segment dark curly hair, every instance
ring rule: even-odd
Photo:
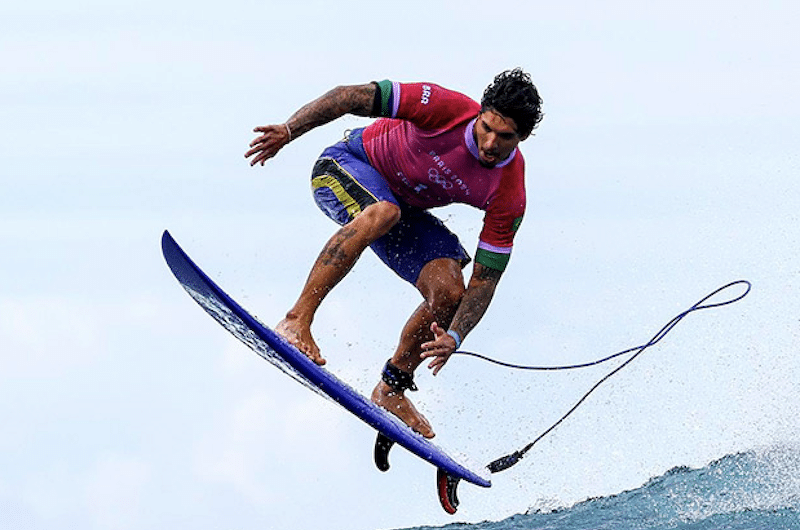
[[[532,82],[530,75],[518,68],[498,74],[484,92],[481,102],[482,112],[489,110],[494,110],[506,117],[513,119],[518,129],[518,133],[523,139],[530,135],[533,130],[543,118],[541,110],[542,101],[535,86]]]

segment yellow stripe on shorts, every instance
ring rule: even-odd
[[[379,200],[356,180],[332,158],[325,158],[319,160],[315,166],[315,175],[311,181],[313,189],[326,188],[330,189],[347,212],[351,220],[356,217],[365,208]]]
[[[334,177],[330,175],[323,175],[312,178],[312,187],[315,189],[326,187],[330,189],[335,195],[339,201],[346,209],[351,219],[358,215],[363,210],[357,202],[344,188],[340,182]]]

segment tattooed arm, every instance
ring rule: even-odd
[[[250,166],[260,163],[262,167],[266,161],[275,156],[280,149],[294,139],[314,128],[330,122],[346,114],[353,114],[359,116],[369,116],[372,109],[376,91],[375,83],[360,85],[340,86],[331,90],[319,98],[305,105],[296,112],[283,124],[271,125],[256,127],[253,131],[261,134],[249,144],[251,148],[245,155],[246,159],[251,157]]]
[[[462,340],[479,322],[487,310],[503,272],[484,266],[479,263],[475,263],[472,276],[454,317],[450,325],[449,330],[455,331]],[[434,358],[429,365],[435,375],[441,370],[457,347],[455,339],[447,333],[447,329],[442,328],[435,322],[430,326],[435,336],[433,341],[422,344],[423,351],[421,358]]]

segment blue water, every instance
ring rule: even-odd
[[[590,499],[574,505],[550,511],[530,511],[501,521],[472,524],[451,524],[440,528],[448,530],[662,530],[800,530],[800,447],[781,446],[727,456],[699,469],[678,466],[659,477],[653,478],[639,488],[612,496]]]

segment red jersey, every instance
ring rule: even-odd
[[[525,210],[524,161],[521,153],[516,148],[508,158],[492,168],[481,166],[472,128],[480,112],[480,105],[469,97],[430,83],[401,84],[384,81],[379,84],[384,103],[381,112],[384,117],[367,126],[363,133],[363,145],[372,165],[385,178],[396,197],[411,206],[425,209],[455,203],[469,204],[486,212],[475,261],[492,268],[504,270],[510,256],[514,236]]]

